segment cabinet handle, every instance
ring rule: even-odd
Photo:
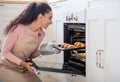
[[[96,52],[96,66],[99,67],[99,56],[100,50],[99,48]]]
[[[102,54],[104,50],[98,49],[96,52],[96,66],[99,68],[103,68],[101,69],[105,68],[103,66],[103,59]]]
[[[100,55],[100,66],[99,67],[103,69],[104,68],[103,63],[103,54],[104,50],[100,50],[99,57]]]

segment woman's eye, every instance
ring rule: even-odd
[[[52,18],[49,18],[50,21]]]

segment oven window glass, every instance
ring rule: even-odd
[[[86,72],[86,55],[85,51],[86,53],[85,44],[85,24],[83,23],[64,23],[64,43],[68,43],[74,45],[77,43],[79,43],[82,45],[79,45],[79,49],[75,50],[68,51],[64,51],[64,69],[74,70],[78,70],[81,71],[85,76]]]

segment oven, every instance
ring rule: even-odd
[[[85,52],[86,54],[85,50],[86,52],[85,46],[84,47],[80,47],[75,49],[71,49],[65,50],[63,52],[63,63],[59,63],[43,62],[34,62],[37,64],[40,71],[44,71],[53,72],[60,73],[75,74],[81,75],[85,76],[86,74],[86,56]],[[85,23],[64,23],[63,26],[64,27],[63,31],[64,35],[63,33],[64,37],[63,35],[64,41],[62,42],[71,44],[73,45],[76,42],[80,42],[84,44],[85,45],[85,38],[86,40],[85,36],[86,32],[85,34]]]
[[[81,47],[75,50],[65,51],[64,52],[64,62],[63,69],[77,70],[81,71],[85,76],[86,70],[85,72],[86,68],[86,64],[85,66],[86,62],[86,56],[85,52],[86,50],[84,45],[83,47]],[[68,43],[74,45],[75,42],[80,42],[84,44],[85,46],[85,23],[64,23],[64,43]]]

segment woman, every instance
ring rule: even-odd
[[[12,21],[10,23],[6,28],[5,31],[6,35],[7,35],[2,48],[2,53],[3,57],[1,61],[0,62],[0,80],[2,80],[4,82],[41,82],[41,80],[37,77],[35,73],[32,69],[31,66],[33,63],[29,62],[26,62],[28,58],[34,58],[40,55],[40,51],[38,49],[39,46],[44,37],[45,33],[43,29],[47,29],[48,25],[52,24],[52,11],[49,5],[45,3],[38,3],[32,2],[34,3],[30,3],[26,9],[17,17]]]

